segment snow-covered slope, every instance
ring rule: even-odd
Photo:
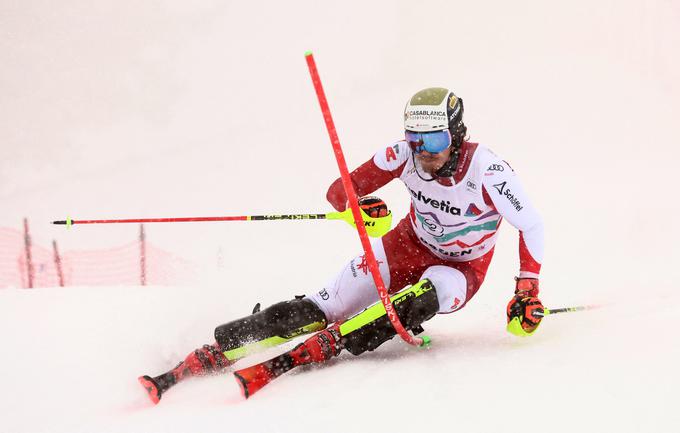
[[[231,374],[190,380],[169,391],[157,407],[152,405],[135,379],[140,374],[161,372],[171,367],[190,350],[210,340],[213,326],[223,318],[236,317],[248,311],[251,305],[242,298],[236,300],[228,290],[147,287],[91,288],[8,290],[0,292],[0,332],[3,350],[0,431],[7,432],[175,432],[280,432],[323,431],[327,432],[450,429],[472,432],[523,431],[529,423],[558,432],[589,431],[673,431],[680,420],[676,408],[680,358],[677,334],[680,324],[678,291],[655,292],[652,300],[624,300],[595,311],[546,318],[536,336],[522,340],[503,332],[503,318],[499,306],[484,302],[471,304],[455,316],[436,317],[425,328],[434,341],[431,350],[416,349],[393,339],[378,351],[357,357],[345,353],[322,367],[305,368],[285,375],[245,402]],[[253,361],[274,355],[275,351],[254,357]]]
[[[35,241],[47,246],[55,238],[63,250],[111,247],[137,235],[137,226],[57,227],[47,223],[53,219],[251,214],[330,211],[324,192],[338,174],[302,53],[313,49],[349,165],[353,167],[402,134],[402,110],[407,97],[424,86],[451,86],[464,100],[471,139],[486,144],[514,166],[546,221],[547,246],[541,282],[543,302],[549,307],[604,303],[602,310],[548,317],[535,337],[519,340],[504,332],[504,310],[518,265],[516,231],[505,225],[484,287],[464,311],[431,320],[425,328],[434,341],[431,351],[416,350],[396,340],[363,357],[342,356],[323,368],[307,368],[284,377],[244,403],[231,376],[190,381],[171,391],[156,408],[150,406],[135,378],[170,368],[196,346],[210,341],[215,325],[250,312],[254,302],[271,303],[316,290],[361,248],[350,228],[336,221],[148,225],[147,236],[154,244],[195,262],[198,279],[182,287],[83,287],[0,290],[0,432],[302,431],[449,430],[475,432],[541,430],[558,431],[675,431],[678,425],[680,278],[675,170],[680,136],[676,118],[680,111],[679,6],[669,1],[568,2],[438,1],[317,2],[129,1],[104,2],[27,0],[0,5],[0,93],[0,227],[20,227],[22,217],[29,217]],[[378,192],[399,218],[407,211],[409,193],[395,183]]]

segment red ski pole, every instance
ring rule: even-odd
[[[312,53],[308,50],[305,54],[307,63],[333,149],[344,187],[355,222],[361,222],[362,218],[356,194],[352,184],[336,130]],[[402,325],[391,302],[378,267],[364,224],[358,223],[356,227],[364,250],[366,259],[379,295],[388,317],[397,333],[408,343],[417,346],[427,345],[430,341],[429,337],[420,338],[410,335]]]
[[[340,219],[334,217],[336,213],[328,214],[295,214],[273,215],[232,216],[198,217],[148,218],[120,219],[104,219],[82,220],[74,220],[70,218],[63,220],[52,221],[52,224],[69,226],[79,224],[101,224],[124,223],[149,223],[172,222],[204,222],[227,221],[253,221],[276,220],[290,220],[313,219]]]
[[[68,229],[73,225],[94,224],[135,223],[158,223],[181,222],[205,222],[228,221],[263,221],[286,220],[341,220],[346,222],[354,227],[355,221],[350,209],[340,212],[332,212],[324,214],[319,213],[313,214],[286,214],[264,215],[236,216],[185,217],[159,218],[108,219],[76,220],[69,218],[62,220],[52,221],[52,224],[61,225],[66,225]],[[391,228],[392,214],[382,217],[371,217],[363,213],[363,221],[369,236],[374,237],[381,237]]]

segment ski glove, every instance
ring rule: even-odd
[[[544,307],[537,296],[539,291],[538,285],[538,279],[526,278],[517,278],[516,281],[515,295],[508,304],[507,309],[507,320],[509,324],[516,317],[521,324],[522,329],[529,334],[533,332],[539,325],[543,317]]]
[[[359,206],[369,217],[376,218],[384,217],[388,215],[389,211],[384,201],[374,196],[365,196],[358,199]]]

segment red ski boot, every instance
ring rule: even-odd
[[[213,373],[219,373],[233,363],[225,357],[217,343],[213,345],[205,345],[201,348],[194,351],[187,356],[185,360],[181,362],[173,369],[156,377],[144,376],[139,377],[138,380],[146,390],[153,403],[156,404],[160,401],[162,395],[172,386],[190,376],[201,376]]]
[[[243,394],[246,399],[273,380],[286,372],[296,367],[312,363],[322,363],[339,354],[343,347],[338,323],[314,335],[291,350],[265,362],[234,372]]]

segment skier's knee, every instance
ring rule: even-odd
[[[379,303],[350,319],[341,326],[341,333],[345,327],[343,334],[343,345],[351,354],[358,355],[366,351],[372,351],[382,344],[395,336],[396,332],[384,310],[380,316],[375,319],[375,312],[371,313],[371,308],[383,308]],[[440,308],[435,287],[429,280],[425,279],[395,295],[392,300],[396,312],[402,324],[407,330],[422,331],[420,325],[434,316]]]
[[[282,337],[287,339],[313,331],[324,328],[327,322],[324,313],[312,302],[301,297],[296,299],[277,303],[263,310],[246,317],[221,325],[215,329],[215,338],[223,350],[227,351],[241,346],[245,343],[262,341],[274,336]]]
[[[273,326],[272,330],[277,335],[284,335],[299,328],[313,323],[322,322],[326,323],[326,317],[316,304],[309,300],[304,298],[297,298],[292,300],[276,303],[262,311],[262,317],[257,319]]]

